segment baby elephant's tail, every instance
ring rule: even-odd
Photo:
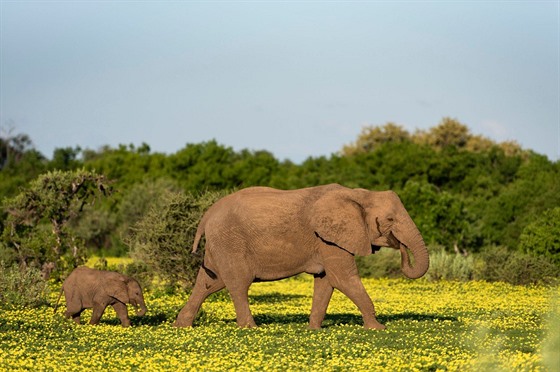
[[[57,310],[60,299],[62,294],[64,290],[64,285],[62,285],[60,291],[59,295],[54,308],[53,314],[55,314]]]

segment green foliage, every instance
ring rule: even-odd
[[[66,148],[58,148],[54,150],[52,160],[49,164],[49,168],[61,170],[66,171],[73,170],[79,167],[79,163],[78,156],[82,150],[78,147],[74,148],[68,147]]]
[[[560,206],[552,209],[547,210],[533,221],[525,227],[520,237],[520,250],[524,252],[551,258],[555,262],[560,265]]]
[[[537,219],[547,210],[560,206],[560,162],[552,163],[542,156],[532,156],[520,166],[514,180],[503,187],[499,194],[488,200],[479,200],[480,230],[484,238],[484,245],[499,244],[517,250],[520,236],[525,226]]]
[[[427,244],[440,244],[444,245],[449,249],[457,245],[462,247],[469,246],[469,243],[475,238],[470,231],[470,223],[474,218],[469,213],[461,197],[455,196],[448,192],[439,190],[433,185],[424,181],[419,182],[409,181],[404,188],[399,194],[404,204],[421,232]]]
[[[83,170],[69,172],[55,171],[43,174],[29,184],[28,188],[15,197],[4,200],[4,208],[7,212],[8,216],[5,222],[0,248],[0,256],[13,258],[23,267],[34,265],[43,269],[44,274],[48,276],[53,269],[57,269],[59,273],[70,270],[83,262],[85,255],[83,244],[69,228],[70,222],[78,218],[84,207],[94,202],[97,196],[110,193],[110,189],[104,176]]]
[[[391,123],[378,127],[365,127],[354,143],[345,147],[340,153],[328,156],[310,157],[299,165],[288,161],[280,162],[267,151],[233,150],[214,141],[188,145],[172,154],[151,153],[149,146],[120,145],[116,148],[105,147],[97,151],[68,148],[56,149],[50,162],[31,147],[26,135],[0,137],[0,153],[9,144],[10,159],[0,171],[0,196],[11,197],[18,194],[23,185],[48,169],[76,169],[81,166],[109,177],[118,191],[112,198],[98,201],[95,209],[85,208],[80,218],[68,223],[68,229],[74,231],[77,245],[85,245],[89,251],[101,254],[126,254],[127,248],[123,241],[129,230],[167,191],[199,193],[203,190],[220,191],[257,185],[291,189],[334,183],[373,190],[392,189],[398,193],[428,244],[444,246],[448,252],[455,246],[470,253],[476,253],[485,247],[499,245],[513,251],[520,250],[535,256],[547,255],[556,242],[543,248],[546,230],[537,228],[536,223],[546,211],[560,208],[560,162],[552,162],[544,156],[523,150],[515,143],[496,143],[487,138],[472,134],[466,125],[454,118],[444,118],[435,126],[425,131],[408,132],[399,125]],[[49,235],[50,223],[44,219],[42,228],[27,237],[28,254],[40,249],[42,242],[53,238]],[[17,260],[17,250],[0,249],[0,259]],[[0,229],[6,226],[8,215],[0,215]]]
[[[40,270],[33,267],[20,269],[16,264],[8,267],[2,262],[0,265],[0,307],[17,307],[21,306],[30,307],[35,307],[46,304],[49,293],[49,288],[47,282],[42,277]]]
[[[127,146],[121,145],[115,149],[108,147],[103,148],[100,152],[96,153],[89,151],[85,151],[83,164],[85,168],[103,175],[114,182],[115,188],[122,192],[127,190],[134,185],[142,182],[146,179],[157,179],[165,176],[166,156],[158,153],[152,154],[149,151],[149,146],[144,145],[137,149],[133,145]]]
[[[172,283],[178,283],[187,288],[193,285],[203,258],[203,250],[201,246],[196,254],[192,254],[191,250],[198,224],[203,214],[224,193],[214,192],[207,192],[201,195],[197,195],[173,192],[167,192],[162,198],[160,203],[153,206],[141,220],[136,223],[132,229],[132,234],[125,240],[130,248],[130,254],[134,259],[147,265],[155,275],[164,281]]]
[[[274,174],[278,172],[279,163],[271,154],[265,151],[259,151],[253,152],[246,150],[237,153],[230,147],[223,147],[213,140],[205,143],[197,144],[188,144],[185,148],[170,156],[167,160],[166,169],[169,177],[177,181],[186,191],[195,192],[202,190],[219,190],[269,184]]]

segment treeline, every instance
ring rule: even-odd
[[[237,189],[257,185],[289,189],[332,183],[375,190],[393,189],[398,193],[429,245],[442,247],[448,251],[472,253],[494,246],[545,256],[560,265],[560,164],[530,150],[524,150],[514,143],[496,143],[486,138],[472,134],[465,125],[454,119],[444,118],[438,125],[428,130],[411,133],[392,123],[383,126],[365,128],[354,143],[344,146],[338,154],[309,158],[300,164],[278,160],[268,151],[234,150],[215,141],[187,145],[173,154],[153,153],[148,144],[101,148],[97,150],[74,148],[57,148],[50,160],[34,149],[28,135],[3,135],[0,141],[0,195],[4,199],[13,197],[40,175],[53,170],[70,171],[81,169],[97,172],[112,182],[113,193],[85,210],[73,227],[91,252],[126,255],[127,247],[123,242],[130,228],[141,219],[165,191],[174,190],[195,193]],[[7,213],[4,209],[0,222],[4,228]]]

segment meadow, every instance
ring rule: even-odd
[[[207,299],[193,329],[178,329],[171,326],[178,312],[188,299],[188,294],[171,294],[156,290],[145,292],[148,314],[141,318],[132,316],[132,327],[122,328],[113,310],[108,308],[99,326],[77,325],[63,318],[64,305],[53,316],[53,305],[46,305],[36,309],[16,308],[0,312],[0,370],[69,371],[93,370],[130,371],[134,370],[283,371],[327,370],[386,371],[447,371],[482,370],[549,371],[560,370],[560,345],[558,333],[549,332],[560,327],[559,288],[547,286],[517,286],[501,283],[473,282],[458,282],[394,279],[363,279],[364,283],[375,304],[379,320],[387,326],[386,331],[371,331],[363,329],[361,316],[355,306],[338,291],[333,295],[322,330],[312,331],[307,329],[312,293],[312,279],[308,274],[281,281],[254,284],[250,291],[250,302],[258,327],[253,329],[240,329],[236,326],[234,309],[226,291],[218,292]],[[58,296],[59,284],[51,283],[50,302],[54,304]],[[87,309],[82,318],[82,323],[88,322],[92,312]]]

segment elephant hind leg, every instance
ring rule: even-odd
[[[335,247],[329,246],[322,250],[326,276],[332,287],[338,289],[352,301],[359,309],[362,314],[365,328],[382,330],[386,327],[378,322],[376,318],[375,309],[372,301],[364,287],[358,274],[358,271],[354,257],[347,252]]]
[[[67,302],[67,308],[64,314],[65,318],[72,318],[75,323],[80,324],[80,316],[84,309],[80,300],[75,298],[70,298],[68,297],[66,298]]]
[[[333,293],[334,289],[329,282],[325,274],[319,274],[314,276],[314,287],[312,304],[309,327],[311,329],[320,329],[323,321],[326,314],[327,308]]]
[[[82,310],[75,312],[74,312],[67,310],[65,313],[65,317],[68,318],[72,318],[72,319],[76,324],[80,324],[81,322],[81,318],[80,318],[82,311],[83,313],[83,308]]]
[[[181,310],[174,324],[177,327],[188,327],[192,326],[194,320],[204,300],[211,294],[223,289],[225,286],[222,280],[213,272],[208,269],[203,265],[199,270],[195,284],[186,305]]]

